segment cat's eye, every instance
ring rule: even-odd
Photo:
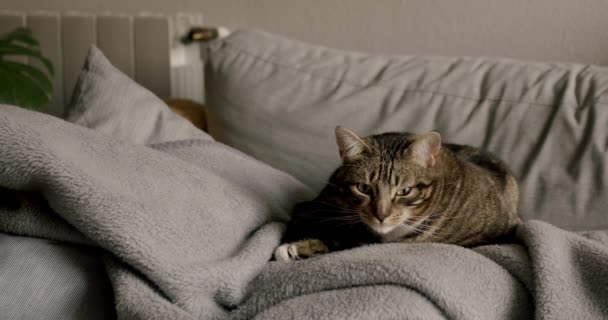
[[[356,186],[358,191],[364,194],[370,194],[372,190],[371,186],[368,184],[362,183],[358,183]]]
[[[412,190],[412,188],[411,187],[407,187],[402,189],[401,189],[397,192],[397,196],[406,196],[410,194]]]

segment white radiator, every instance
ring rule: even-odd
[[[199,44],[183,45],[179,39],[193,26],[203,26],[203,19],[201,14],[180,14],[168,16],[144,14],[130,16],[126,15],[106,14],[93,15],[81,13],[66,13],[62,14],[45,12],[24,13],[20,12],[0,12],[0,35],[20,26],[28,26],[40,42],[42,52],[53,62],[55,68],[53,100],[43,111],[60,116],[69,101],[88,48],[92,44],[96,44],[116,67],[161,98],[172,97],[186,98],[200,102],[204,101],[203,66],[200,53],[201,48]]]

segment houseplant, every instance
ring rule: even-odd
[[[53,73],[53,66],[49,59],[42,55],[38,41],[33,36],[31,30],[24,28],[18,28],[13,31],[0,37],[0,104],[9,104],[31,109],[38,109],[48,102],[51,98],[52,92],[52,84],[49,78]],[[11,60],[10,57],[28,57],[30,61],[40,61],[48,73],[48,75],[38,68],[32,65],[19,61]]]

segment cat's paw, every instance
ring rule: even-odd
[[[297,248],[296,245],[287,243],[289,244],[284,244],[280,245],[275,251],[274,253],[274,257],[275,261],[288,262],[300,259],[300,258],[297,252]]]
[[[328,248],[323,241],[316,239],[308,239],[295,242],[284,244],[280,246],[275,250],[274,255],[275,260],[284,262],[288,262],[302,259],[310,257],[317,254],[330,252]]]

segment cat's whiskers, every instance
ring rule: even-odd
[[[450,217],[438,216],[434,217],[430,216],[426,218],[425,219],[424,221],[432,222],[445,221],[453,221],[461,219],[465,217],[466,216],[460,215],[455,215]]]
[[[412,225],[407,223],[412,223],[411,218],[406,219],[403,223],[398,226],[400,226],[407,229],[420,235],[426,235],[439,238],[449,236],[452,234],[444,232],[441,232],[432,228],[434,227],[432,224],[427,226],[426,228],[422,228],[422,225],[428,221],[434,221],[432,220],[427,220],[431,217],[425,219],[417,225]]]
[[[320,221],[321,223],[328,222],[340,222],[335,224],[337,226],[352,225],[361,223],[362,221],[359,215],[354,215],[352,216],[331,217],[330,218],[322,219]]]
[[[354,219],[354,218],[358,218],[360,219],[359,215],[354,212],[347,212],[335,210],[331,210],[322,209],[318,210],[309,211],[307,212],[311,214],[314,213],[325,213],[327,217],[323,218],[322,216],[318,217],[324,220],[329,219],[344,219],[350,217]]]
[[[335,227],[336,226],[337,227],[350,226],[357,225],[360,223],[357,221],[344,221],[346,222],[336,223]]]
[[[452,233],[439,231],[436,227],[432,227],[422,230],[421,229],[419,235],[424,235],[440,239],[448,237],[452,235]]]
[[[323,204],[337,208],[345,212],[357,212],[356,210],[342,207],[335,204],[330,203],[328,202],[316,200],[309,201],[313,203],[318,203]]]
[[[415,227],[408,225],[404,224],[401,224],[397,225],[397,228],[402,228],[407,230],[405,231],[407,231],[420,235],[422,235],[424,230],[421,230]]]

